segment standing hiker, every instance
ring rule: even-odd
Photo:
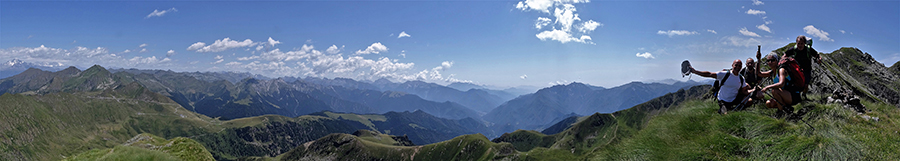
[[[811,44],[807,44],[808,40],[806,36],[801,35],[796,38],[796,42],[795,46],[785,51],[784,56],[791,57],[796,60],[803,72],[805,79],[805,84],[809,84],[811,76],[812,70],[811,64],[813,59],[815,59],[817,63],[821,63],[821,57],[816,50],[811,47]],[[805,92],[805,86],[803,90]]]
[[[719,82],[720,87],[717,93],[717,97],[720,108],[718,112],[721,114],[727,114],[727,110],[734,109],[735,106],[741,103],[742,99],[746,97],[750,92],[748,86],[744,81],[744,78],[739,74],[742,64],[739,58],[733,61],[731,70],[715,72],[715,73],[707,71],[696,71],[693,67],[689,67],[691,73],[696,74],[703,77],[714,78]]]

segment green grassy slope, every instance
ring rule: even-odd
[[[515,157],[516,152],[510,143],[495,143],[491,142],[481,134],[464,135],[442,142],[421,146],[399,146],[389,145],[371,141],[362,137],[358,137],[353,135],[336,133],[305,144],[294,149],[280,156],[282,160],[424,160],[428,161],[435,160],[489,160],[498,159],[506,157]]]
[[[164,136],[189,136],[217,130],[208,126],[213,120],[207,117],[185,110],[167,98],[145,90],[139,86],[131,85],[112,90],[74,93],[57,93],[29,96],[18,94],[5,94],[0,97],[0,108],[5,112],[0,112],[0,135],[2,143],[0,147],[0,157],[15,160],[56,160],[64,156],[91,149],[111,147],[121,144],[131,137],[141,133],[148,132]]]
[[[179,137],[169,140],[150,134],[140,134],[129,140],[124,145],[120,145],[113,148],[99,149],[90,150],[64,159],[66,161],[95,160],[179,160],[202,161],[209,161],[214,160],[213,156],[199,143],[193,140],[183,137]]]

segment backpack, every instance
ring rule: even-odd
[[[714,97],[718,97],[718,92],[721,87],[727,80],[731,74],[731,70],[727,70],[726,74],[722,80],[721,81],[717,80],[714,82],[712,90],[714,94],[713,95]],[[738,76],[742,87],[745,82],[744,83],[744,78],[739,74]]]
[[[779,69],[783,68],[786,69],[791,79],[786,81],[785,89],[796,91],[803,91],[807,88],[806,79],[800,66],[794,58],[790,57],[782,57],[781,61],[779,61],[778,66]]]

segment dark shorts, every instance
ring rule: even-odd
[[[794,105],[798,104],[801,100],[801,96],[800,92],[796,91],[789,91],[791,96],[792,101],[790,105]]]
[[[722,100],[718,100],[719,105],[729,110],[733,110],[735,106],[739,105],[747,95],[748,94],[743,94],[739,92],[735,99],[729,102],[724,101]],[[799,95],[798,96],[799,98]]]

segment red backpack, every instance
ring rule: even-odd
[[[785,87],[785,89],[793,90],[798,91],[802,91],[807,88],[806,79],[800,66],[794,58],[790,57],[782,57],[778,64],[778,67],[786,69],[791,79],[787,80]]]

